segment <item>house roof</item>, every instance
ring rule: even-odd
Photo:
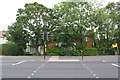
[[[0,31],[0,38],[4,38],[4,36],[3,36],[5,33],[5,31]]]

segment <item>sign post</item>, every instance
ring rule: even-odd
[[[115,52],[115,55],[118,55],[119,53],[119,49],[117,43],[115,43],[111,45],[113,46],[111,47],[115,48],[116,47],[117,48],[117,52]]]

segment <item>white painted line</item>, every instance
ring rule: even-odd
[[[107,62],[104,60],[102,60],[102,62]]]
[[[100,77],[95,77],[98,78]]]
[[[36,73],[36,71],[33,72]]]
[[[90,72],[93,73],[93,71]]]
[[[92,74],[95,76],[97,74]]]
[[[34,60],[29,60],[32,61],[36,61]]]
[[[111,63],[113,66],[120,67],[119,65],[112,63]]]
[[[26,62],[27,61],[22,61],[14,64],[12,64],[13,66],[16,65]]]
[[[6,57],[4,56],[0,56],[1,57]]]
[[[27,77],[30,78],[32,77]]]
[[[39,67],[36,69],[37,70],[33,72],[35,73],[42,67],[48,63],[48,60],[47,62],[43,64]],[[30,75],[35,75],[33,73]],[[30,77],[29,77],[27,78],[32,78]],[[38,70],[38,68],[39,68],[39,69]]]
[[[91,69],[88,70],[91,71]]]
[[[95,75],[97,74],[94,74],[92,70],[86,65],[81,62],[81,64],[87,68],[91,73],[91,75],[92,73],[94,77],[99,78],[99,77]]]

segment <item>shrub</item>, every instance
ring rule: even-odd
[[[53,46],[52,48],[48,48],[47,51],[47,55],[52,56],[52,55],[55,56],[59,56],[57,55],[63,56],[64,54],[63,49],[61,47]]]
[[[98,55],[98,51],[97,48],[91,48],[85,47],[85,49],[83,51],[83,55],[88,56],[94,56]]]
[[[20,54],[18,53],[22,51],[18,51],[19,48],[18,47],[15,43],[11,42],[9,43],[2,44],[2,55],[8,55],[15,56]]]
[[[32,52],[31,54],[33,55],[37,55],[37,53],[36,52]],[[38,56],[42,56],[42,55],[39,51]],[[29,54],[30,54],[30,53],[29,53]]]
[[[82,54],[80,51],[75,48],[73,48],[71,52],[71,56],[81,56]]]

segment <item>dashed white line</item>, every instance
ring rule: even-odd
[[[112,63],[111,63],[113,66],[120,67],[119,65]]]
[[[48,63],[49,62],[47,62],[43,64],[36,69],[37,70],[33,72],[35,73],[42,67]],[[32,73],[31,76],[36,75]],[[32,78],[30,76],[27,78]]]
[[[92,74],[95,76],[96,76],[96,74]]]
[[[30,75],[35,75],[33,73]]]
[[[32,77],[27,77],[30,78]]]
[[[93,71],[90,72],[93,73]]]
[[[95,72],[94,74],[93,72],[90,68],[81,62],[81,64],[87,68],[91,73],[92,75],[93,73],[93,77],[94,75],[97,79],[98,78],[100,77],[96,76]]]
[[[14,64],[12,64],[13,66],[16,65],[26,62],[27,61],[22,61]]]
[[[98,78],[100,77],[95,77]]]
[[[102,62],[107,62],[104,60],[102,60]]]

